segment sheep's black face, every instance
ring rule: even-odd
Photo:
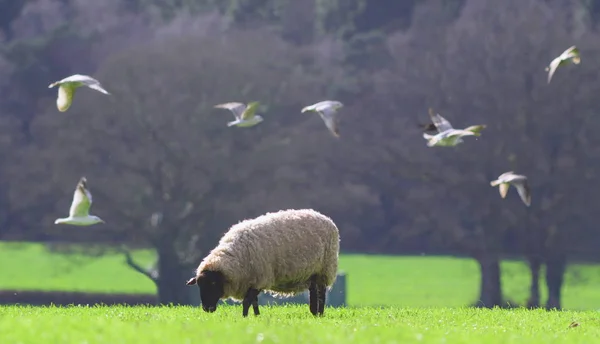
[[[197,279],[197,283],[200,290],[200,296],[203,310],[210,313],[214,312],[216,310],[218,301],[224,296],[224,277],[222,273],[217,271],[203,271]]]

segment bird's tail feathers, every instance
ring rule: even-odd
[[[490,185],[494,187],[499,185],[500,183],[501,185],[501,182],[497,180],[493,180],[495,181],[491,181],[490,184]]]

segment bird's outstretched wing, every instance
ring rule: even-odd
[[[315,109],[318,111],[331,110],[336,111],[338,107],[339,107],[343,106],[341,102],[337,101],[327,100],[315,104]]]
[[[100,84],[101,83],[95,83],[97,84],[92,84],[86,85],[90,88],[98,91],[107,95],[111,94],[103,88]]]
[[[437,128],[439,132],[443,132],[447,130],[453,129],[453,128],[449,121],[448,121],[440,115],[433,112],[433,109],[429,108],[429,114],[431,119],[433,123]]]
[[[518,182],[515,182],[514,185],[518,192],[523,202],[528,206],[530,206],[531,202],[531,194],[529,186],[527,181],[526,179]]]
[[[531,195],[530,188],[528,184],[528,180],[526,176],[522,175],[512,174],[510,179],[511,184],[516,188],[522,201],[529,207],[531,203]]]
[[[89,209],[92,203],[92,196],[87,187],[87,181],[85,177],[82,177],[78,183],[76,189],[74,193],[72,202],[69,213],[69,217],[85,217],[89,215]]]
[[[453,129],[446,131],[445,134],[442,134],[446,137],[463,136],[477,136],[474,132],[465,130]]]
[[[560,57],[558,57],[554,59],[546,69],[548,72],[548,76],[547,83],[550,83],[551,80],[553,75],[561,62],[562,61]]]
[[[571,46],[562,53],[560,57],[564,60],[567,59],[573,59],[575,64],[578,64],[579,62],[579,49],[575,46]]]
[[[258,101],[255,101],[248,103],[241,115],[241,119],[243,120],[247,120],[253,117],[256,112],[257,108],[258,110],[259,103]]]
[[[213,106],[216,108],[226,109],[231,111],[235,117],[236,119],[240,120],[245,109],[246,109],[246,105],[242,103],[238,102],[227,102],[229,103],[224,103]]]
[[[83,85],[108,95],[110,93],[103,88],[98,80],[94,78],[86,75],[75,74],[61,80],[53,83],[49,85],[49,88],[59,85],[70,83],[79,83]]]
[[[333,109],[334,111],[338,108],[344,106],[341,102],[333,100],[324,100],[326,101],[321,101],[311,105],[305,107],[300,111],[303,113],[307,111],[323,111],[327,109]]]
[[[328,111],[330,112],[320,111],[319,112],[319,113],[329,131],[333,134],[332,135],[338,138],[340,137],[339,128],[339,118],[336,112],[332,109]]]

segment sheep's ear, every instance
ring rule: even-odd
[[[190,278],[186,283],[186,285],[191,286],[191,285],[195,285],[197,282],[197,281],[196,277],[192,277],[194,278]]]

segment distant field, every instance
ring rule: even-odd
[[[342,255],[340,259],[340,269],[347,273],[348,305],[355,306],[391,305],[406,307],[457,307],[473,303],[478,296],[479,280],[478,266],[474,260],[454,257]],[[152,282],[127,267],[121,255],[110,255],[99,257],[88,257],[78,254],[67,255],[48,253],[41,244],[14,244],[0,243],[0,289],[87,291],[91,292],[154,293],[155,289]],[[600,294],[596,291],[600,283],[600,265],[571,265],[568,270],[564,291],[564,309],[600,309]],[[528,296],[529,276],[525,263],[515,261],[506,261],[502,263],[503,287],[506,298],[523,304]],[[144,265],[153,261],[153,253],[149,251],[137,251],[134,256]],[[544,299],[546,294],[544,286],[542,290]]]
[[[558,343],[565,344],[594,343],[600,335],[600,322],[595,311],[577,312],[569,311],[557,312],[517,309],[513,310],[461,308],[405,309],[391,307],[383,309],[367,308],[326,309],[324,318],[314,318],[308,311],[306,306],[262,307],[261,315],[242,318],[240,306],[221,306],[215,313],[209,314],[196,307],[163,307],[157,308],[135,307],[72,307],[68,308],[28,307],[0,307],[0,332],[4,343],[146,343],[265,343],[447,343],[474,343],[499,344],[518,343],[539,344]],[[579,326],[570,328],[572,321],[578,322]]]

